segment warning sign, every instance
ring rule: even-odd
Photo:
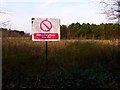
[[[60,19],[50,18],[32,18],[32,40],[35,41],[56,41],[60,40]]]
[[[52,28],[52,24],[49,20],[45,19],[47,20],[43,20],[40,24],[40,29],[44,31],[45,32],[47,32],[51,30]]]

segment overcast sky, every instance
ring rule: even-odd
[[[7,12],[7,14],[0,14],[0,22],[6,21],[10,21],[8,27],[11,27],[11,29],[14,29],[27,32],[27,33],[31,33],[31,18],[59,18],[61,21],[61,25],[63,24],[68,25],[72,23],[74,23],[79,22],[80,24],[85,23],[92,23],[97,24],[104,23],[108,22],[105,17],[105,15],[101,14],[101,7],[99,1],[101,0],[67,0],[69,1],[61,0],[19,0],[21,1],[15,0],[3,0],[5,1],[1,1],[0,9],[3,11]]]

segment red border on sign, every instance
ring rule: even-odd
[[[40,24],[40,29],[45,32],[47,32],[51,30],[52,28],[52,24],[49,20],[45,19],[47,20],[43,20]],[[44,22],[48,22],[50,25],[50,27],[45,24]],[[48,30],[43,29],[42,25],[44,25],[47,29]]]

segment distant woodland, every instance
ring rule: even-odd
[[[66,25],[62,25],[60,28],[61,32],[61,37],[64,39],[117,39],[119,35],[118,35],[120,31],[120,27],[119,24],[108,23],[104,24],[103,23],[99,25],[86,23],[81,24],[79,23],[73,23],[67,27]]]
[[[9,30],[5,28],[0,28],[0,29],[2,32],[2,37],[30,37],[30,34],[28,33],[23,32],[25,31],[13,30],[9,29]]]
[[[118,39],[118,38],[120,31],[120,25],[116,23],[117,24],[111,23],[107,23],[103,24],[105,23],[98,24],[100,25],[85,23],[81,24],[77,22],[78,23],[73,23],[68,26],[64,25],[61,25],[60,27],[61,39],[106,39],[104,40],[111,39]],[[28,33],[23,32],[25,31],[14,30],[10,30],[9,28],[9,30],[5,28],[1,28],[0,30],[2,30],[2,36],[5,37],[30,37],[32,36]]]

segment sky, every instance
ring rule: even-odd
[[[59,18],[61,22],[61,25],[63,25],[63,24],[68,26],[69,25],[72,23],[77,23],[77,22],[81,24],[84,23],[91,23],[89,24],[95,23],[93,24],[107,23],[108,21],[105,15],[101,14],[102,13],[101,9],[102,9],[99,2],[100,0],[64,0],[19,0],[21,1],[15,0],[4,0],[0,2],[0,10],[6,12],[0,14],[0,22],[7,22],[9,23],[6,27],[16,30],[23,31],[27,33],[31,33],[32,32],[31,27],[31,18]],[[4,27],[2,24],[0,25],[3,27]]]

